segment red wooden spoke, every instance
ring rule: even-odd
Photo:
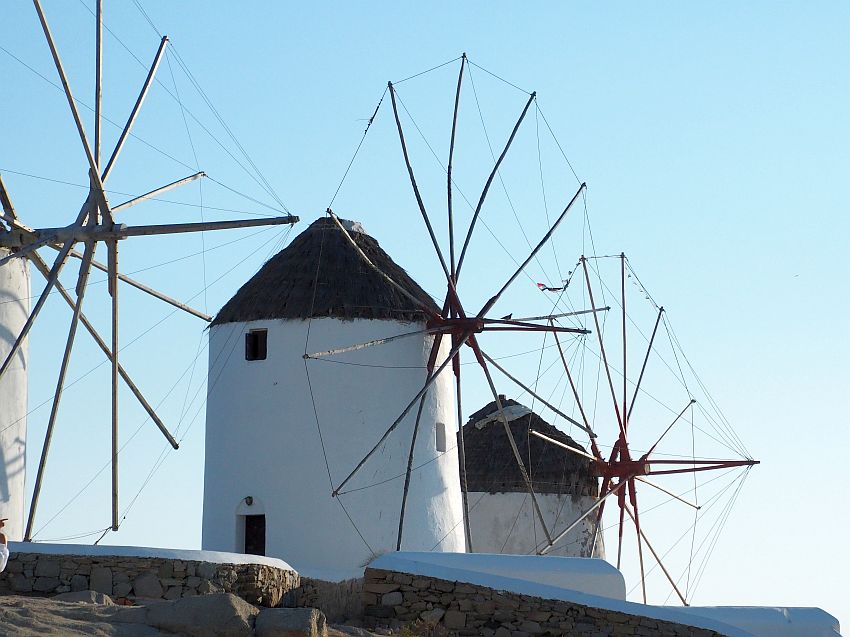
[[[647,601],[645,575],[640,522],[639,518],[638,509],[637,498],[634,479],[629,479],[629,498],[634,511],[634,517],[633,519],[637,537],[640,570],[641,584],[644,605]]]

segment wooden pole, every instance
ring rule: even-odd
[[[640,387],[648,362],[648,361],[659,325],[663,315],[664,308],[660,306],[658,314],[649,342],[644,360],[641,369],[627,414],[627,418],[630,418]]]
[[[548,541],[551,543],[552,539],[535,494],[531,480],[521,456],[507,418],[505,414],[503,405],[488,368],[487,363],[479,347],[473,337],[471,343],[479,364],[483,371],[495,401],[497,409],[519,470],[531,499],[534,510]]]
[[[30,506],[24,540],[31,541],[35,517],[43,481],[44,473],[63,391],[67,371],[74,343],[86,289],[86,284],[91,267],[82,261],[79,271],[77,289],[79,290],[77,299],[73,306],[73,312],[59,373],[39,462],[34,489]]]
[[[119,373],[130,390],[169,443],[175,449],[179,449],[179,444],[169,431],[163,422],[124,368],[119,362]],[[79,320],[111,363],[112,357],[110,348],[87,318],[81,311]],[[49,275],[49,268],[37,253],[29,257],[32,262],[46,279]],[[69,293],[58,281],[55,287],[68,305],[73,309],[76,304]]]
[[[152,199],[171,190],[194,181],[207,176],[205,172],[201,171],[194,174],[166,185],[122,203],[112,208],[113,214],[125,209],[136,205],[144,201]]]
[[[454,236],[452,197],[452,176],[453,156],[455,144],[459,105],[464,69],[467,60],[465,51],[461,59],[461,64],[457,84],[453,113],[450,143],[447,166],[447,209],[449,241],[451,276],[453,281],[456,281],[456,266]]]
[[[454,356],[472,335],[471,331],[464,335],[459,341],[457,345],[453,347],[447,358],[433,373],[429,375],[423,387],[408,404],[402,412],[390,426],[373,447],[361,460],[344,480],[333,491],[332,496],[338,496],[342,489],[377,450],[387,437],[394,431],[416,402],[421,398],[443,370],[448,366]]]
[[[102,174],[102,183],[107,181],[116,160],[121,151],[126,140],[129,135],[139,111],[146,97],[153,80],[168,41],[167,36],[163,36],[153,62],[150,68],[142,88],[130,115]]]
[[[102,116],[101,112],[102,98],[102,34],[103,30],[102,7],[102,0],[97,0],[96,5],[96,33],[95,88],[95,105],[94,154],[95,164],[99,170],[100,164],[101,136],[101,120]]]
[[[506,283],[502,287],[484,306],[478,314],[479,317],[484,316],[493,306],[508,288],[547,242],[566,216],[582,191],[586,188],[586,184],[582,183],[578,190],[549,230],[544,236],[524,262],[520,265]]]
[[[495,176],[514,139],[519,128],[532,102],[536,98],[536,93],[532,93],[529,98],[509,137],[503,150],[496,162],[486,182],[471,220],[457,264],[455,279],[459,279],[460,272],[476,223],[490,187]]]
[[[621,416],[611,375],[610,368],[607,361],[607,356],[597,315],[595,312],[593,315],[598,340],[610,390],[613,401],[621,436],[625,443],[626,437],[626,433],[623,420]],[[586,258],[583,255],[580,260],[582,265],[591,306],[595,307]]]
[[[112,453],[112,530],[117,532],[119,525],[119,492],[119,473],[118,469],[119,437],[119,401],[118,391],[119,322],[118,287],[118,240],[112,240],[107,243],[109,252],[109,292],[112,298],[112,315],[111,320],[112,330],[111,391]]]

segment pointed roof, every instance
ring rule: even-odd
[[[598,496],[598,484],[592,470],[590,460],[557,447],[535,436],[529,434],[529,430],[534,430],[582,451],[586,450],[570,437],[515,400],[500,396],[510,428],[533,485],[535,492],[550,494],[570,494],[574,496]],[[463,428],[465,460],[469,492],[503,493],[508,492],[526,492],[526,487],[498,413],[495,400],[473,414]]]
[[[324,217],[315,221],[285,248],[265,263],[262,267],[222,308],[211,325],[258,320],[332,317],[345,320],[366,319],[398,320],[408,322],[425,320],[424,312],[367,265],[332,219]],[[377,267],[414,296],[438,312],[438,308],[429,295],[357,223],[343,222],[357,245]]]

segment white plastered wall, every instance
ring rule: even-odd
[[[10,540],[19,540],[23,537],[25,494],[27,388],[27,342],[25,341],[0,381],[0,518],[8,518],[4,531]],[[13,259],[0,267],[0,362],[4,361],[23,326],[29,313],[30,282],[27,259]],[[0,248],[0,259],[9,255],[8,251]]]
[[[326,318],[309,321],[278,320],[219,325],[211,327],[202,546],[206,550],[241,551],[234,523],[236,515],[245,515],[244,498],[250,496],[262,502],[266,513],[266,554],[284,559],[305,575],[336,580],[359,576],[373,555],[395,550],[405,470],[416,410],[416,406],[344,489],[339,502],[330,493],[367,453],[423,385],[432,337],[413,337],[331,358],[348,364],[312,360],[307,362],[315,409],[303,359],[309,322],[309,352],[316,352],[422,329],[422,324],[372,320],[343,321]],[[456,448],[438,454],[436,447],[436,422],[445,423],[451,443],[456,426],[452,371],[447,367],[428,392],[417,440],[402,545],[405,550],[465,551]],[[253,329],[268,329],[268,357],[262,361],[245,361],[244,334]],[[449,351],[444,339],[443,356]]]
[[[468,496],[470,511],[470,524],[472,547],[475,552],[520,555],[534,554],[535,548],[545,546],[545,534],[534,511],[530,496],[526,493],[511,492],[503,493],[470,492]],[[559,534],[595,503],[593,497],[537,493],[536,497],[548,529],[553,537]],[[549,554],[572,557],[590,557],[593,540],[595,515],[591,514],[556,545]],[[593,557],[605,557],[600,533]]]

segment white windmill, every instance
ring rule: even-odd
[[[299,219],[291,215],[264,219],[140,226],[127,226],[116,221],[116,216],[123,210],[205,176],[199,172],[114,206],[107,199],[105,187],[150,88],[168,42],[167,37],[163,37],[141,90],[114,148],[106,160],[101,153],[102,33],[102,0],[97,1],[96,20],[97,24],[95,80],[94,137],[91,143],[78,109],[58,50],[39,0],[33,1],[86,156],[89,190],[78,212],[66,226],[36,229],[23,224],[1,179],[0,255],[0,336],[0,438],[6,475],[4,493],[0,493],[0,517],[9,517],[9,534],[12,539],[31,539],[47,459],[75,339],[80,323],[89,332],[111,363],[112,487],[112,530],[118,530],[118,476],[119,379],[123,380],[175,450],[177,442],[119,362],[119,282],[132,286],[185,311],[208,320],[206,315],[120,273],[118,269],[119,242],[130,237],[193,232],[295,223]],[[21,523],[23,519],[27,399],[27,338],[49,295],[54,291],[60,294],[73,311],[47,427],[25,531]],[[109,342],[100,336],[82,310],[91,268],[106,271],[111,302],[111,338]],[[46,278],[45,286],[30,309],[28,261]],[[76,289],[68,291],[58,277],[71,258],[80,260]],[[100,242],[106,245],[108,263],[104,264],[94,259]],[[39,254],[39,248],[57,252],[51,263]],[[75,249],[76,244],[82,244],[82,252]]]

